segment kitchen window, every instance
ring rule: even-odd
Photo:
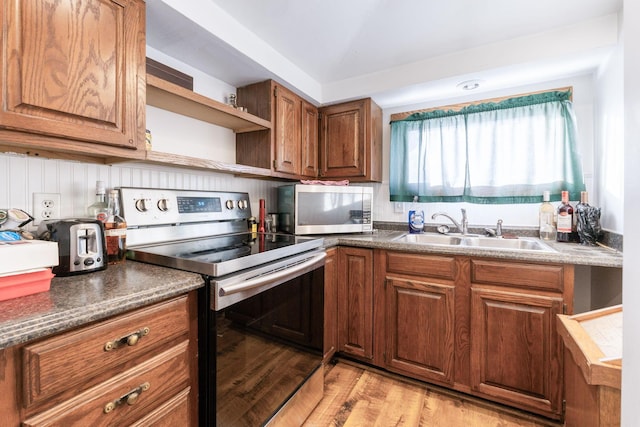
[[[571,99],[571,89],[551,91],[465,105],[457,108],[443,108],[392,116],[391,130],[390,177],[390,201],[412,202],[417,195],[420,202],[466,202],[482,204],[541,203],[543,191],[550,191],[552,200],[560,200],[561,191],[569,190],[571,200],[579,200],[580,192],[585,190],[581,161],[577,148],[577,130]]]

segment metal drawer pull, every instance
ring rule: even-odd
[[[136,345],[139,339],[144,336],[148,334],[150,330],[149,327],[145,327],[131,334],[112,341],[107,342],[104,347],[104,350],[108,352],[121,346],[127,344],[125,345],[131,346]]]
[[[136,388],[132,390],[118,399],[114,401],[107,403],[104,408],[104,413],[107,414],[114,410],[116,407],[126,404],[130,406],[136,403],[140,395],[143,391],[147,391],[150,387],[149,382],[145,382]]]

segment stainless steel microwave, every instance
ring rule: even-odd
[[[278,187],[278,230],[294,234],[320,234],[369,232],[373,230],[373,217],[372,213],[373,197],[373,191],[371,187],[296,184]]]

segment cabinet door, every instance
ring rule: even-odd
[[[274,93],[276,109],[275,118],[275,156],[274,169],[279,172],[294,174],[300,174],[300,152],[301,130],[301,101],[298,96],[280,86],[276,86]]]
[[[309,177],[317,177],[318,173],[318,111],[316,107],[309,103],[303,100],[302,102],[301,143],[301,175]]]
[[[338,281],[337,277],[337,248],[332,248],[327,251],[327,256],[325,260],[324,273],[324,360],[326,361],[331,358],[337,349],[337,308],[338,294],[337,285]]]
[[[477,288],[472,288],[470,333],[471,339],[471,383],[472,389],[496,400],[514,404],[520,408],[557,417],[561,413],[562,379],[562,342],[556,328],[556,314],[562,314],[563,301],[561,296],[547,296],[525,293],[515,290],[496,290]]]
[[[454,306],[455,286],[416,280],[389,278],[386,282],[386,303],[385,301],[387,338],[386,349],[386,365],[391,370],[428,381],[432,380],[451,385],[454,379]]]
[[[367,360],[373,359],[373,253],[371,249],[353,248],[346,247],[339,248],[338,269],[338,276],[340,280],[338,286],[338,347],[339,351]]]
[[[326,178],[349,177],[363,177],[366,173],[365,150],[365,100],[336,105],[324,108],[322,112],[321,147],[321,166],[320,175]]]
[[[121,147],[136,148],[143,143],[145,94],[144,74],[145,52],[145,8],[142,0],[69,0],[56,2],[5,0],[3,4],[2,20],[5,29],[2,41],[3,54],[1,96],[0,127],[88,142],[95,142]]]
[[[353,181],[367,182],[371,181],[382,182],[382,109],[369,98],[331,106],[320,109],[320,134],[319,175],[326,178],[347,178]]]

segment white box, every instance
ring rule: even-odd
[[[58,246],[58,242],[53,242],[38,240],[21,240],[17,241],[0,241],[0,274],[17,273],[27,270],[52,267],[58,265],[59,261]]]

